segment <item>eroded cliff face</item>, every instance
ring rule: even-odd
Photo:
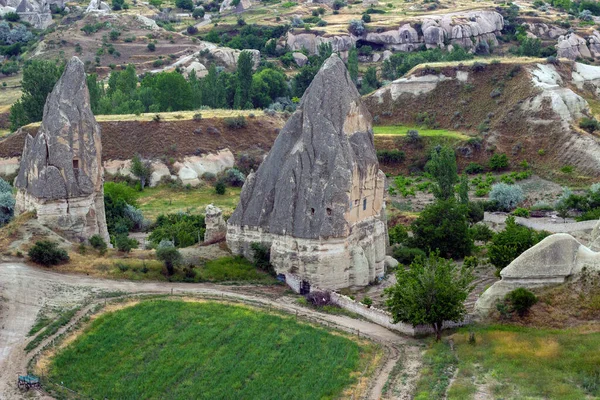
[[[473,11],[469,12],[425,16],[420,22],[406,23],[395,29],[367,32],[361,36],[355,36],[349,33],[330,36],[320,36],[314,33],[295,33],[291,31],[287,33],[286,45],[293,51],[305,49],[311,54],[317,54],[319,46],[324,43],[331,44],[333,52],[339,52],[344,59],[348,52],[359,40],[366,44],[373,44],[387,50],[400,51],[413,51],[424,45],[428,48],[446,48],[450,45],[455,46],[460,46],[469,50],[474,50],[478,44],[485,41],[487,45],[498,45],[497,38],[504,26],[503,16],[494,11]],[[382,55],[377,54],[377,60]]]
[[[46,101],[42,123],[35,139],[30,134],[26,137],[19,174],[16,181],[18,189],[16,208],[17,212],[36,211],[39,222],[51,228],[59,230],[72,239],[87,240],[90,236],[98,234],[108,241],[108,235],[105,218],[103,191],[103,171],[101,157],[102,149],[100,128],[92,114],[83,63],[74,56],[67,65],[63,74]]]
[[[271,248],[271,261],[278,272],[286,275],[291,280],[304,280],[319,288],[334,289],[351,286],[363,286],[383,274],[383,262],[385,255],[386,227],[383,221],[383,194],[385,177],[379,168],[373,142],[371,118],[342,61],[337,55],[332,55],[324,64],[305,94],[297,110],[284,126],[267,157],[256,173],[248,177],[242,190],[240,202],[228,223],[227,242],[233,252],[252,257],[251,244],[256,241]]]

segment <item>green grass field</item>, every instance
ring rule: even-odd
[[[266,313],[245,307],[209,302],[199,303],[161,300],[145,302],[119,311],[107,313],[94,320],[84,333],[53,358],[49,370],[49,378],[92,398],[149,399],[337,399],[344,389],[353,384],[376,347],[371,345],[363,346],[341,335],[334,335],[323,329],[297,322],[294,317],[284,317]]]
[[[474,327],[461,329],[451,337],[454,342],[455,355],[453,355],[447,343],[437,343],[427,351],[425,358],[429,362],[419,383],[416,399],[428,399],[443,398],[436,395],[442,393],[450,378],[444,373],[450,365],[458,365],[458,375],[448,390],[448,399],[471,399],[478,390],[477,385],[485,386],[495,398],[515,399],[532,398],[541,399],[570,400],[600,397],[600,333],[586,330],[555,330],[499,325],[484,327]],[[476,344],[468,344],[469,331],[475,332]]]
[[[204,214],[206,206],[211,203],[222,209],[225,215],[230,215],[234,210],[239,200],[241,188],[227,187],[225,195],[217,195],[212,186],[206,186],[199,188],[193,188],[189,190],[175,190],[162,186],[154,188],[148,188],[139,193],[137,200],[140,209],[145,217],[154,220],[158,215],[179,212],[177,211],[189,212],[193,214]]]
[[[469,136],[457,131],[452,131],[444,129],[428,129],[418,126],[396,125],[389,125],[385,126],[374,126],[373,129],[375,135],[394,135],[405,136],[409,130],[417,130],[420,136],[424,137],[443,138],[441,137],[460,140],[468,140]]]

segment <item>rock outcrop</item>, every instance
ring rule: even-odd
[[[27,136],[21,160],[20,170],[16,181],[17,191],[16,212],[36,211],[38,220],[45,226],[62,232],[71,239],[86,240],[93,235],[98,234],[108,241],[108,234],[105,218],[103,187],[102,149],[100,128],[92,114],[83,63],[74,56],[67,65],[63,74],[46,101],[42,123],[35,138]]]
[[[250,0],[241,0],[236,3],[238,4],[231,4],[235,2],[232,0],[224,0],[221,4],[219,12],[224,13],[222,12],[229,11],[242,12],[250,8],[252,4]]]
[[[215,207],[213,204],[209,204],[206,208],[205,213],[205,218],[206,228],[204,238],[204,243],[214,243],[225,239],[226,234],[227,230],[227,225],[223,217],[221,208]]]
[[[339,52],[342,57],[346,57],[346,52],[360,40],[365,44],[371,43],[386,50],[403,51],[413,51],[424,45],[428,48],[445,48],[449,45],[460,46],[469,50],[474,50],[479,44],[494,45],[498,44],[497,38],[504,26],[503,16],[494,11],[474,11],[472,12],[425,16],[420,23],[405,23],[397,29],[364,33],[362,36],[347,35],[319,36],[313,33],[295,33],[291,31],[287,34],[286,45],[293,51],[305,49],[311,54],[317,54],[319,45],[323,43],[330,43],[334,52]]]
[[[298,108],[281,131],[268,155],[255,174],[250,174],[243,187],[239,204],[228,222],[227,243],[234,253],[252,257],[251,243],[258,242],[270,248],[271,260],[277,273],[284,275],[289,285],[297,291],[307,291],[309,286],[325,289],[336,289],[354,286],[363,286],[383,275],[386,243],[386,225],[383,218],[384,210],[383,197],[385,178],[379,167],[374,147],[371,117],[339,56],[333,54],[324,64],[305,93]]]
[[[237,67],[237,63],[241,50],[225,47],[221,47],[209,42],[200,42],[201,51],[197,53],[197,58],[205,65],[209,65],[213,62],[220,66],[230,69],[234,69]],[[253,49],[242,50],[251,54],[255,70],[260,63],[260,51]],[[208,58],[206,58],[206,53],[208,54]]]
[[[60,8],[64,7],[64,1],[60,0],[52,0],[48,1],[36,0],[4,0],[0,2],[0,15],[10,12],[15,12],[19,15],[21,20],[29,23],[38,29],[47,29],[52,23],[52,16],[50,6],[53,5]]]
[[[588,49],[586,40],[574,33],[569,33],[569,34],[560,36],[558,39],[557,50],[557,56],[562,58],[566,58],[572,60],[583,57],[587,58],[591,58],[592,56],[589,49]]]
[[[485,314],[493,308],[496,302],[501,299],[509,292],[520,287],[533,288],[564,283],[568,280],[578,279],[584,269],[591,271],[600,271],[600,253],[595,252],[583,245],[569,234],[559,233],[550,236],[526,251],[500,272],[502,278],[483,293],[476,303],[476,309],[480,314]]]
[[[88,6],[85,11],[85,13],[99,13],[103,14],[110,13],[111,8],[110,7],[107,3],[100,0],[91,0]]]

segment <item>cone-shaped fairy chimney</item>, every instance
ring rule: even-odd
[[[278,273],[284,275],[288,284],[299,291],[307,291],[310,285],[323,289],[335,289],[353,286],[364,286],[383,274],[387,229],[384,221],[383,198],[385,177],[379,167],[373,141],[372,119],[348,73],[343,61],[334,53],[324,64],[305,93],[298,108],[281,131],[268,155],[255,174],[248,177],[242,190],[240,202],[228,222],[227,243],[233,252],[252,257],[251,244],[257,242],[271,249],[271,262]]]

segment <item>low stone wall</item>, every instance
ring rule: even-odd
[[[433,333],[432,327],[424,325],[419,325],[415,327],[411,325],[403,323],[393,323],[391,314],[389,312],[372,307],[368,307],[346,296],[335,292],[330,293],[332,302],[342,308],[355,313],[371,321],[388,329],[402,333],[410,336],[414,336]],[[472,323],[472,316],[468,314],[463,321],[459,322],[446,321],[444,324],[444,329],[459,327]]]

